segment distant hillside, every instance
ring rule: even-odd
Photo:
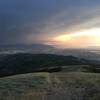
[[[3,57],[5,58],[1,60],[0,63],[0,76],[5,76],[19,74],[34,72],[42,72],[40,71],[44,72],[42,71],[47,72],[59,71],[61,70],[61,66],[70,65],[82,65],[86,63],[82,60],[72,56],[65,56],[50,54],[12,54],[14,55],[10,55]]]
[[[21,49],[26,49],[24,50],[28,49],[32,49],[39,50],[37,49],[41,50],[50,49],[54,49],[54,47],[49,45],[41,44],[33,44],[29,45],[23,44],[14,44],[12,45],[6,44],[2,45],[0,45],[0,49],[12,49],[10,50],[16,49],[20,50]]]

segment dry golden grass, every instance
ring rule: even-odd
[[[26,74],[9,77],[3,78],[0,79],[0,100],[100,100],[100,74],[92,73],[74,72],[66,72],[68,73],[62,72],[58,72],[60,73],[42,73]]]

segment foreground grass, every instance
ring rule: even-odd
[[[75,72],[61,72],[57,73],[50,73],[52,74],[46,73],[41,73],[27,74],[19,75],[11,77],[1,78],[0,81],[0,100],[100,100],[100,74],[95,73],[91,73]]]
[[[39,73],[35,74],[36,73],[32,74],[26,74],[15,76],[3,78],[0,79],[0,100],[33,100],[34,97],[37,100],[39,99],[39,96],[43,98],[42,94],[44,94],[46,89],[48,88],[47,81],[48,73]]]

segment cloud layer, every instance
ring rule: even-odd
[[[72,32],[76,30],[80,30],[93,27],[100,27],[100,6],[100,0],[0,0],[0,44],[8,44],[23,43],[27,44],[28,43],[38,43],[42,41],[43,42],[53,37],[55,37],[61,34],[67,34]]]

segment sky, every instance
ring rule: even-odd
[[[0,44],[27,44],[40,43],[52,45],[57,47],[66,48],[88,47],[93,46],[100,46],[100,0],[0,0]]]

